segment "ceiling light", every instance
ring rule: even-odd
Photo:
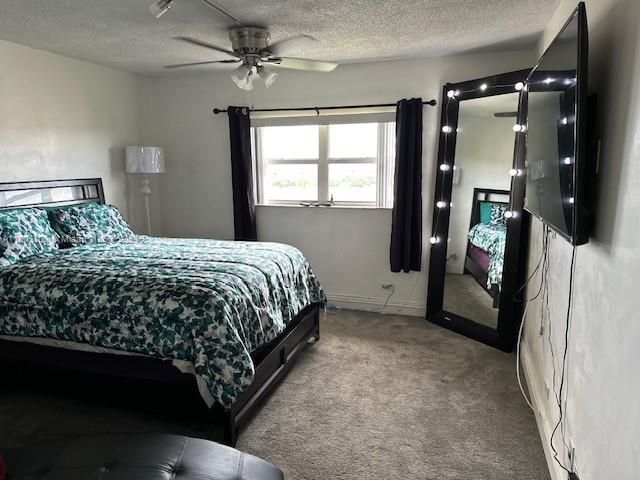
[[[268,88],[274,83],[278,76],[278,74],[272,71],[268,70],[264,67],[259,67],[258,71],[258,75],[264,82],[266,87]]]
[[[254,76],[253,71],[253,67],[245,64],[242,64],[231,74],[231,78],[234,82],[240,89],[249,91],[253,89],[253,80]]]
[[[156,18],[160,18],[164,14],[170,9],[172,5],[174,0],[158,0],[149,6],[149,10]]]

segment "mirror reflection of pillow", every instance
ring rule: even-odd
[[[502,224],[506,224],[506,219],[504,215],[507,209],[507,206],[495,203],[491,205],[490,218],[490,223],[498,225]]]
[[[91,203],[72,207],[49,210],[49,218],[61,237],[62,246],[69,247],[100,243],[113,243],[123,241],[132,241],[137,238],[116,206]]]

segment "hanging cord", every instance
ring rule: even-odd
[[[525,282],[514,295],[514,300],[526,302],[518,334],[516,346],[516,371],[518,384],[521,392],[528,406],[535,412],[534,408],[531,401],[525,391],[521,377],[521,339],[528,309],[531,302],[536,300],[541,294],[546,279],[544,267],[541,272],[540,283],[537,292],[532,298],[519,300],[515,298],[517,293],[524,289],[528,283],[532,280],[542,265],[547,262],[548,256],[548,247],[549,233],[547,225],[543,225],[542,234],[542,252],[537,264],[532,273]]]
[[[576,257],[576,247],[573,246],[571,261],[569,284],[569,296],[567,306],[566,320],[564,336],[564,348],[562,360],[561,377],[559,393],[557,397],[559,410],[559,416],[558,421],[553,430],[551,435],[550,442],[554,455],[555,462],[563,469],[569,473],[575,473],[566,468],[559,458],[559,454],[554,445],[553,441],[556,433],[563,423],[564,411],[562,404],[562,398],[565,382],[565,375],[569,342],[570,324],[572,309],[572,303],[574,280]],[[565,446],[568,447],[565,440],[564,428],[561,428],[562,440]],[[554,366],[554,378],[555,376],[555,364]],[[566,398],[565,403],[566,406]]]

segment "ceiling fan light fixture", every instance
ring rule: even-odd
[[[232,73],[230,77],[234,82],[240,89],[249,91],[253,89],[253,85],[254,71],[253,67],[243,63]]]
[[[150,11],[156,18],[159,18],[167,12],[171,7],[174,1],[175,0],[158,0],[148,7]]]
[[[258,76],[264,81],[266,88],[269,88],[274,83],[278,76],[279,75],[275,72],[269,70],[264,67],[260,67],[258,70]]]

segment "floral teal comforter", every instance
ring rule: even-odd
[[[255,370],[250,353],[278,336],[295,316],[308,305],[325,301],[323,290],[301,252],[294,247],[273,243],[157,238],[141,237],[129,242],[88,245],[42,254],[10,266],[0,268],[0,334],[6,335],[50,338],[83,343],[168,359],[186,360],[192,362],[198,375],[204,379],[213,397],[228,408],[252,381]]]
[[[506,224],[503,222],[491,222],[486,224],[480,223],[473,226],[468,233],[468,237],[471,244],[487,252],[490,257],[488,272],[487,288],[491,288],[491,284],[501,285],[502,279],[506,238]]]

